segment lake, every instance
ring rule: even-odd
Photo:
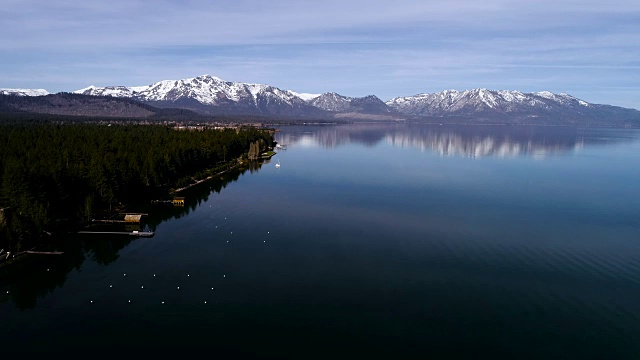
[[[100,235],[72,235],[60,245],[65,255],[34,255],[0,271],[0,336],[4,351],[142,350],[146,353],[201,350],[215,357],[308,358],[403,358],[450,357],[640,359],[640,130],[549,127],[451,126],[404,124],[281,126],[275,140],[286,146],[269,161],[217,178],[185,193],[185,207],[148,206],[142,229],[156,231],[152,238]]]

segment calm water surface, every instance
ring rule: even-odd
[[[68,238],[63,256],[36,256],[0,273],[0,343],[18,350],[143,349],[149,351],[202,349],[214,355],[273,357],[277,358],[450,357],[639,359],[640,351],[640,130],[495,127],[462,127],[372,124],[360,125],[281,127],[275,139],[288,147],[268,162],[214,181],[186,194],[186,208],[151,207],[145,227],[155,231],[154,238],[87,236]]]

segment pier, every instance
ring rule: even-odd
[[[146,216],[149,214],[145,213],[120,213],[120,215],[124,215],[124,219],[119,220],[117,219],[92,219],[92,222],[111,223],[140,223],[141,221],[142,216]]]
[[[78,231],[78,234],[102,234],[121,235],[125,235],[143,237],[152,237],[154,234],[154,232],[136,231],[129,232],[113,231]]]
[[[24,252],[24,253],[31,254],[50,255],[60,255],[64,254],[64,252],[58,251],[33,251],[29,250]]]

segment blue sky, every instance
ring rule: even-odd
[[[91,85],[147,85],[160,80],[189,78],[208,73],[229,81],[262,83],[300,92],[319,93],[333,91],[349,96],[376,95],[385,101],[395,97],[457,89],[483,88],[505,90],[565,92],[589,102],[629,107],[640,109],[640,0],[620,0],[616,2],[559,0],[515,1],[508,0],[432,1],[325,0],[321,1],[283,0],[154,1],[124,0],[97,1],[91,0],[3,0],[0,15],[3,33],[0,39],[0,88],[43,88],[52,92],[76,90]]]

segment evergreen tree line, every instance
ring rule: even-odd
[[[7,208],[0,216],[0,249],[16,251],[36,241],[43,232],[58,227],[61,221],[75,223],[89,219],[99,209],[108,209],[115,205],[166,194],[169,190],[187,184],[193,175],[235,160],[246,153],[251,144],[273,144],[272,132],[253,128],[232,129],[176,130],[171,127],[155,125],[132,125],[110,126],[91,124],[72,124],[62,125],[50,124],[28,125],[0,125],[0,208]]]

